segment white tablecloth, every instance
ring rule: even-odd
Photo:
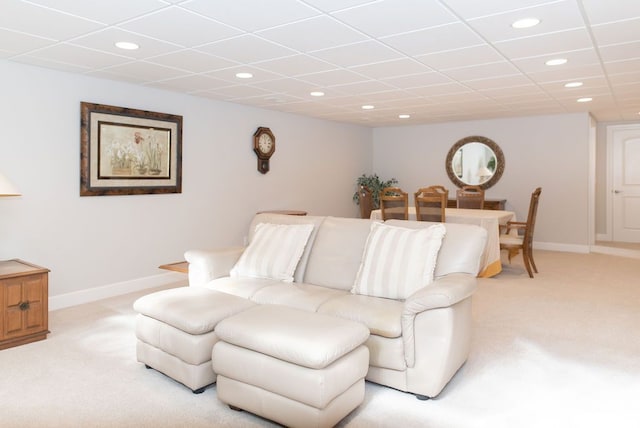
[[[499,237],[500,232],[499,227],[500,224],[505,224],[509,221],[516,221],[515,213],[510,211],[446,208],[445,215],[445,221],[453,223],[476,224],[486,229],[488,233],[486,248],[482,256],[480,272],[477,276],[484,277],[491,277],[501,272],[500,250]],[[382,219],[381,210],[373,210],[371,213],[371,219]],[[409,220],[416,220],[415,207],[409,207]]]

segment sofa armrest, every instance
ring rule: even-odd
[[[404,345],[406,362],[408,367],[413,367],[415,362],[415,336],[414,321],[416,316],[421,313],[428,310],[449,307],[471,296],[477,288],[477,280],[475,276],[464,273],[452,273],[435,280],[431,285],[421,288],[405,300],[402,316],[402,334]]]
[[[219,277],[228,276],[230,271],[238,260],[246,247],[231,247],[217,250],[189,250],[184,253],[185,260],[189,263],[188,277],[190,286],[202,286],[206,284],[210,281]]]

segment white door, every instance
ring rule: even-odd
[[[612,145],[612,186],[611,190],[612,204],[612,221],[613,241],[626,242],[640,242],[640,124],[638,125],[630,125],[612,126],[609,134]]]

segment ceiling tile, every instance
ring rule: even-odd
[[[585,49],[567,52],[560,52],[553,56],[567,59],[567,63],[559,66],[549,66],[544,63],[551,57],[546,56],[522,58],[513,60],[513,64],[525,73],[542,72],[556,69],[560,69],[572,71],[576,71],[576,74],[580,74],[578,69],[585,66],[600,65],[600,59],[593,48]]]
[[[396,0],[374,2],[334,13],[335,17],[372,37],[382,37],[407,32],[454,22],[456,17],[436,2],[420,0]]]
[[[351,8],[357,6],[378,1],[379,0],[304,0],[304,2],[325,12],[332,12]]]
[[[280,74],[276,73],[256,67],[241,65],[220,69],[206,73],[208,76],[231,82],[233,84],[255,84],[261,82],[283,78]],[[249,72],[254,76],[250,79],[240,79],[235,76],[240,72]]]
[[[493,77],[481,79],[466,81],[463,83],[468,87],[476,90],[480,90],[515,87],[530,84],[531,80],[527,76],[516,74],[517,75]]]
[[[330,48],[337,46],[355,43],[367,39],[364,35],[358,32],[328,16],[319,16],[261,31],[255,34],[266,39],[295,50],[302,52],[306,52]],[[322,33],[322,37],[316,36]]]
[[[225,38],[240,34],[239,30],[203,17],[180,8],[173,6],[155,13],[147,15],[120,25],[121,28],[161,40],[170,41],[185,47],[192,47],[205,44]]]
[[[634,18],[640,18],[640,3],[636,0],[616,0],[613,2],[598,0],[582,0],[582,3],[591,24],[594,25],[616,21],[621,21]]]
[[[337,85],[352,83],[369,80],[371,80],[367,78],[351,71],[339,69],[341,70],[333,70],[317,73],[308,74],[301,77],[303,79],[319,87],[327,87]]]
[[[71,0],[29,0],[30,2],[73,15],[95,21],[105,24],[112,25],[129,19],[133,16],[137,16],[167,7],[167,3],[159,0],[134,0],[85,1]]]
[[[241,0],[226,1],[194,0],[183,5],[183,7],[214,19],[220,22],[245,31],[252,32],[288,23],[318,15],[319,12],[297,0],[271,0],[267,1]]]
[[[468,21],[470,26],[489,42],[494,42],[515,39],[585,27],[584,21],[576,2],[563,1],[543,5],[474,19]],[[516,20],[530,17],[539,18],[540,22],[537,26],[524,29],[514,29],[511,24]]]
[[[89,49],[68,44],[59,44],[43,49],[38,52],[38,57],[44,59],[62,63],[73,64],[92,69],[109,67],[130,62],[132,60],[126,57]]]
[[[179,46],[140,35],[114,27],[110,27],[104,30],[73,39],[70,43],[73,44],[129,57],[133,59],[142,59],[161,55],[181,49]],[[115,43],[121,41],[133,42],[139,45],[139,49],[135,50],[123,50],[116,47]]]
[[[455,23],[442,26],[379,39],[383,42],[410,56],[423,55],[438,52],[475,46],[484,43],[480,37],[462,23]]]
[[[528,73],[528,77],[537,83],[552,82],[575,80],[578,80],[589,77],[599,77],[604,75],[602,67],[598,64],[579,67],[575,69],[561,67],[550,67],[548,71]]]
[[[598,48],[603,62],[623,61],[631,59],[640,58],[640,40],[634,42],[628,43],[604,46]]]
[[[201,91],[212,90],[222,87],[228,86],[229,82],[224,81],[208,77],[204,75],[190,75],[151,83],[148,85],[151,86],[171,90],[176,90],[183,91],[188,93]]]
[[[198,47],[197,50],[205,52],[231,60],[243,63],[252,63],[277,58],[296,55],[295,51],[250,34],[246,34],[240,36],[204,45]]]
[[[103,28],[102,24],[34,5],[23,1],[5,1],[2,1],[2,13],[0,13],[0,28],[11,30],[60,41]]]
[[[351,67],[359,65],[368,64],[387,61],[400,58],[400,54],[392,49],[374,40],[370,40],[345,46],[337,47],[314,52],[310,55],[342,67]]]
[[[547,55],[551,56],[557,53],[591,48],[592,44],[589,35],[585,29],[575,29],[562,32],[533,36],[525,38],[499,42],[495,43],[494,46],[509,59],[514,59]]]
[[[506,61],[498,62],[467,67],[446,70],[446,71],[441,72],[453,80],[464,82],[467,81],[515,75],[520,76],[520,72],[512,65]]]
[[[184,75],[184,71],[144,62],[133,62],[108,68],[108,70],[114,73],[123,74],[143,79],[147,82],[152,81],[163,80],[173,78]]]
[[[523,9],[549,2],[551,0],[486,0],[480,1],[458,0],[440,0],[453,10],[458,15],[466,19],[497,14],[515,10]]]
[[[435,72],[429,72],[427,73],[423,73],[406,76],[394,77],[380,80],[388,84],[401,89],[407,89],[447,83],[452,81],[451,79],[441,73]]]
[[[416,56],[416,59],[421,62],[436,70],[444,70],[452,68],[471,66],[499,61],[505,58],[492,46],[485,44],[465,48],[446,51],[425,55]]]
[[[607,24],[598,25],[591,28],[597,43],[601,46],[605,45],[626,43],[632,41],[640,41],[640,18],[625,21]]]
[[[236,66],[237,62],[232,62],[225,59],[206,54],[195,50],[186,49],[154,57],[147,60],[148,62],[155,63],[183,70],[194,73],[201,73],[218,69]]]
[[[2,29],[0,27],[0,50],[6,53],[5,57],[14,54],[18,54],[51,45],[56,43],[54,40],[13,31]]]
[[[305,55],[300,54],[294,56],[265,61],[256,64],[259,68],[277,73],[293,77],[305,74],[309,74],[315,72],[331,70],[336,68],[335,66],[315,58]]]
[[[352,67],[351,70],[358,73],[373,79],[393,78],[393,77],[416,74],[431,71],[428,67],[412,59],[406,58],[401,58],[399,59]]]

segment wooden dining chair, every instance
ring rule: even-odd
[[[484,209],[484,203],[485,193],[482,187],[474,185],[466,185],[459,188],[456,192],[457,208],[472,209]]]
[[[448,190],[440,185],[436,185],[418,189],[418,191],[414,193],[414,199],[416,214],[416,220],[421,221],[445,222],[445,211],[448,201]]]
[[[394,219],[408,220],[408,194],[398,187],[385,187],[380,193],[380,207],[383,220]]]
[[[530,277],[533,278],[533,272],[538,273],[536,265],[533,258],[532,245],[538,204],[542,188],[538,187],[531,196],[528,214],[526,222],[511,221],[500,228],[505,232],[500,235],[500,249],[508,250],[509,261],[522,250],[524,264]],[[508,233],[512,230],[519,230],[518,235]]]
[[[371,212],[373,208],[373,201],[372,194],[369,188],[361,184],[358,194],[358,201],[360,209],[361,218],[366,219],[370,218]]]

